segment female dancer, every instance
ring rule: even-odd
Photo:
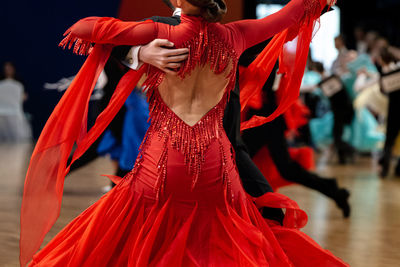
[[[177,0],[177,5],[182,8],[182,24],[174,27],[149,21],[139,22],[124,22],[111,18],[87,18],[80,21],[68,30],[64,45],[76,40],[75,52],[93,51],[46,126],[33,155],[25,184],[21,223],[21,264],[26,265],[39,247],[44,235],[52,225],[59,209],[58,203],[48,202],[54,183],[57,198],[62,192],[62,181],[68,156],[75,140],[78,144],[73,159],[79,157],[104,129],[123,103],[147,67],[138,72],[130,71],[122,78],[110,103],[89,132],[85,133],[85,104],[95,81],[107,58],[113,45],[134,45],[147,43],[157,37],[171,40],[177,47],[190,47],[190,56],[175,76],[150,68],[145,85],[149,99],[151,124],[141,147],[141,151],[134,169],[112,190],[70,223],[45,247],[32,258],[31,266],[347,266],[344,262],[319,247],[316,243],[296,229],[305,225],[306,216],[293,202],[275,193],[255,201],[258,206],[278,206],[287,208],[283,226],[269,223],[262,218],[252,200],[244,192],[237,173],[230,144],[222,126],[222,118],[225,105],[235,81],[237,59],[244,49],[279,33],[266,52],[284,56],[283,43],[298,36],[298,53],[294,58],[297,62],[304,63],[312,33],[313,26],[327,0],[294,0],[278,13],[261,20],[242,21],[224,25],[212,22],[220,19],[226,8],[224,1]],[[281,65],[287,73],[286,85],[298,84],[298,79],[290,80],[304,71],[303,65],[291,69],[286,57]],[[43,184],[38,188],[37,179],[46,179]],[[277,107],[283,109],[289,102]],[[90,43],[97,43],[91,50]]]

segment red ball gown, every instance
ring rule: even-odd
[[[307,222],[307,216],[293,201],[280,194],[269,193],[255,200],[244,192],[234,161],[234,152],[222,126],[223,113],[230,91],[235,83],[237,62],[241,51],[278,33],[284,32],[280,40],[286,40],[289,33],[286,29],[297,23],[309,24],[309,20],[322,9],[319,1],[293,0],[284,10],[263,20],[242,21],[225,25],[207,22],[200,17],[182,15],[182,24],[173,27],[148,21],[144,22],[123,22],[110,18],[88,18],[80,21],[70,28],[62,45],[76,41],[75,52],[84,52],[89,49],[92,43],[96,43],[83,67],[50,118],[34,151],[26,180],[21,217],[21,264],[33,266],[305,266],[348,266],[343,261],[322,248],[299,230]],[[151,124],[141,146],[140,153],[133,170],[110,191],[71,222],[37,253],[44,236],[58,215],[64,176],[67,171],[66,161],[74,143],[78,143],[73,159],[79,157],[104,129],[123,103],[144,70],[149,75],[144,85],[149,99]],[[170,109],[164,100],[167,94],[169,76],[151,67],[145,67],[138,73],[130,71],[122,78],[108,107],[99,117],[92,129],[85,131],[85,107],[95,80],[109,54],[111,45],[134,45],[147,43],[155,38],[165,38],[173,42],[176,47],[190,47],[190,56],[178,72],[182,83],[193,76],[204,77],[206,73],[214,75],[213,82],[224,80],[221,100],[193,125],[189,125]],[[264,206],[285,208],[286,212],[283,225],[264,219],[258,209]]]

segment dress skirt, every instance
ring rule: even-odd
[[[281,226],[263,218],[253,201],[243,190],[232,156],[231,147],[226,135],[222,137],[223,151],[217,139],[208,146],[201,174],[192,190],[193,177],[188,174],[183,155],[168,145],[168,154],[167,175],[162,193],[157,195],[154,186],[157,182],[157,165],[162,152],[163,141],[154,136],[148,149],[143,152],[143,160],[138,170],[131,172],[114,188],[70,223],[39,252],[35,256],[31,266],[201,266],[346,266],[346,264],[328,251],[323,249],[310,238],[294,227]],[[222,181],[222,151],[231,156],[227,161],[228,181]],[[257,205],[272,206],[281,200],[270,193],[271,197],[258,200]]]

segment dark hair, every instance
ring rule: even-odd
[[[393,54],[391,53],[390,52],[387,47],[385,47],[380,49],[379,54],[381,58],[382,61],[386,64],[393,63],[391,62],[396,62],[396,60]]]
[[[194,6],[201,8],[201,16],[209,22],[217,22],[221,21],[223,17],[226,13],[227,12],[227,8],[226,4],[224,0],[187,0],[187,3],[188,2]]]
[[[171,0],[162,0],[170,9],[175,10],[175,8],[170,1]]]
[[[2,66],[2,69],[0,75],[0,80],[2,80],[6,78],[5,69],[6,65],[8,65],[12,66],[12,67],[14,70],[14,77],[16,74],[16,68],[14,63],[10,61],[6,61]]]
[[[334,38],[336,40],[338,40],[342,41],[342,42],[345,46],[347,42],[346,36],[342,34],[339,35]]]
[[[313,62],[311,66],[311,69],[318,72],[319,73],[323,73],[324,71],[324,67],[322,63],[320,62]]]
[[[11,61],[5,61],[2,66],[2,69],[0,73],[0,80],[2,80],[6,78],[5,72],[4,69],[6,65],[11,65],[14,69],[14,75],[13,79],[18,81],[22,83],[24,83],[23,80],[22,80],[17,72],[17,69],[15,64]]]

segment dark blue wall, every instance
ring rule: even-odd
[[[61,95],[56,92],[43,90],[43,83],[48,82],[55,82],[64,77],[68,77],[76,74],[83,62],[84,58],[73,54],[69,51],[63,51],[58,45],[62,38],[64,31],[76,21],[83,17],[90,16],[109,16],[116,17],[120,0],[102,0],[60,1],[48,0],[34,1],[22,0],[18,1],[4,0],[0,9],[1,36],[0,45],[0,63],[2,67],[4,61],[13,61],[16,65],[18,74],[23,80],[27,91],[29,95],[29,99],[26,105],[26,110],[33,115],[33,127],[36,138]]]

